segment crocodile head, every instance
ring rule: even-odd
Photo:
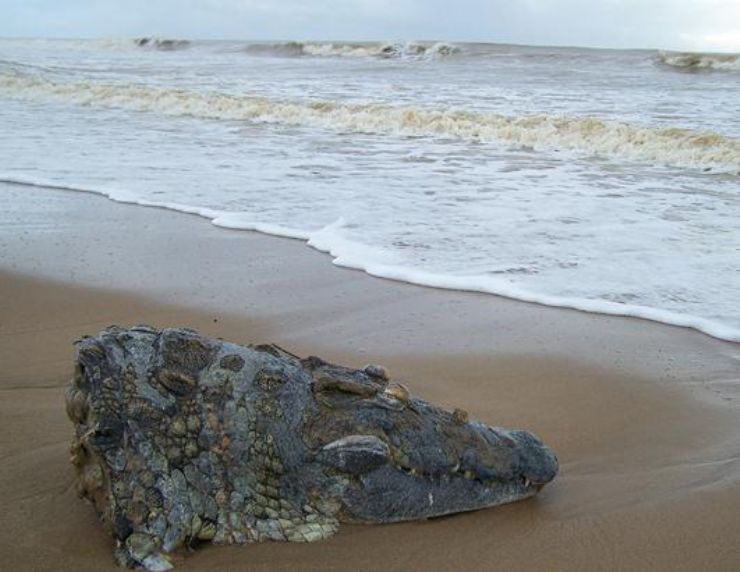
[[[301,359],[274,345],[246,347],[205,338],[185,329],[157,330],[143,326],[129,329],[113,328],[79,341],[76,375],[67,393],[67,411],[76,428],[71,450],[80,494],[91,500],[116,539],[119,563],[155,570],[170,567],[168,554],[194,542],[243,543],[267,540],[312,541],[333,535],[340,522],[390,522],[431,517],[492,506],[532,496],[557,473],[557,458],[536,438],[527,432],[496,429],[468,419],[466,412],[444,410],[412,395],[379,365],[352,370],[313,357]]]

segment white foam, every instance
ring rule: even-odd
[[[306,241],[311,238],[311,233],[306,231],[275,224],[263,223],[254,220],[253,214],[240,212],[223,212],[214,217],[209,217],[214,225],[224,228],[230,229],[255,231],[276,236],[288,238],[298,239]]]
[[[731,71],[740,71],[740,55],[734,54],[720,54],[704,53],[660,51],[657,57],[658,61],[665,65],[684,70],[708,70]]]
[[[308,246],[330,255],[334,265],[360,270],[372,276],[408,283],[443,289],[479,292],[547,306],[566,308],[592,313],[638,318],[696,330],[716,338],[740,343],[740,329],[705,318],[645,306],[617,303],[606,300],[556,296],[534,292],[513,285],[501,279],[484,275],[459,276],[425,271],[394,264],[394,257],[385,250],[347,239],[341,231],[347,222],[341,218],[315,231],[308,231],[282,226],[257,222],[251,214],[242,212],[237,213],[170,202],[148,200],[121,189],[62,184],[55,181],[14,174],[0,174],[0,182],[62,190],[92,193],[104,196],[116,202],[167,209],[203,217],[220,227],[239,230],[257,231],[266,234],[303,240]]]
[[[278,43],[256,43],[246,44],[243,48],[247,53],[288,57],[307,56],[329,58],[371,58],[416,59],[432,59],[443,58],[460,52],[460,48],[452,44],[442,42],[428,43],[410,41],[406,42],[376,43],[371,42],[359,43],[335,42],[308,42],[291,41]]]
[[[740,140],[714,132],[675,128],[649,127],[591,117],[564,117],[547,115],[513,116],[450,109],[439,110],[410,106],[395,106],[380,104],[353,104],[336,101],[295,101],[129,84],[107,84],[88,82],[56,82],[44,77],[7,72],[0,74],[0,93],[13,97],[49,98],[71,102],[80,105],[120,108],[210,119],[243,120],[307,126],[336,130],[409,136],[440,137],[504,143],[541,149],[567,149],[583,155],[606,155],[676,166],[732,173],[740,172]]]

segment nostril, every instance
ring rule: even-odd
[[[529,459],[527,465],[527,469],[525,472],[525,478],[530,484],[541,487],[553,480],[558,472],[558,464],[556,458],[548,451],[540,450],[537,455]]]
[[[531,486],[542,486],[553,480],[558,471],[558,462],[556,456],[536,437],[530,433],[525,431],[513,431],[509,434],[518,444],[519,457],[521,462],[522,473]]]

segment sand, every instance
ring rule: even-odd
[[[112,570],[112,541],[98,524],[92,507],[75,497],[67,449],[72,429],[65,417],[62,396],[72,370],[73,340],[111,324],[189,325],[206,334],[244,343],[272,340],[302,355],[316,354],[348,365],[381,362],[420,396],[451,407],[461,407],[488,424],[524,427],[542,436],[559,454],[562,474],[536,498],[503,507],[429,521],[379,526],[344,526],[334,539],[310,545],[280,543],[232,547],[204,547],[177,564],[179,569],[384,569],[623,570],[740,570],[740,407],[740,347],[688,330],[632,319],[592,315],[469,293],[441,291],[382,280],[331,266],[329,258],[294,241],[219,229],[196,217],[118,204],[90,195],[25,189],[0,185],[0,395],[0,561],[3,569]]]

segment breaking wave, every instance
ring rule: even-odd
[[[13,97],[57,99],[83,105],[128,109],[211,119],[244,120],[370,133],[453,138],[490,142],[496,141],[539,149],[565,149],[588,155],[614,155],[667,165],[733,173],[740,172],[740,140],[709,131],[704,132],[678,128],[654,128],[591,117],[567,117],[544,115],[514,116],[449,109],[445,110],[378,104],[360,104],[315,100],[286,100],[130,84],[106,84],[87,82],[57,82],[35,75],[0,72],[0,91]]]
[[[660,51],[657,57],[657,61],[661,64],[685,71],[713,70],[732,71],[740,71],[740,55],[736,54],[722,54]]]
[[[191,46],[191,42],[187,40],[153,38],[149,37],[134,39],[134,43],[137,47],[165,51],[172,51],[186,49]]]
[[[303,56],[326,57],[385,58],[389,59],[402,58],[433,58],[444,57],[459,53],[461,49],[454,45],[442,42],[428,43],[416,42],[376,43],[306,42],[290,41],[275,43],[252,43],[244,46],[243,51],[257,55],[267,55],[285,57],[299,57]]]

